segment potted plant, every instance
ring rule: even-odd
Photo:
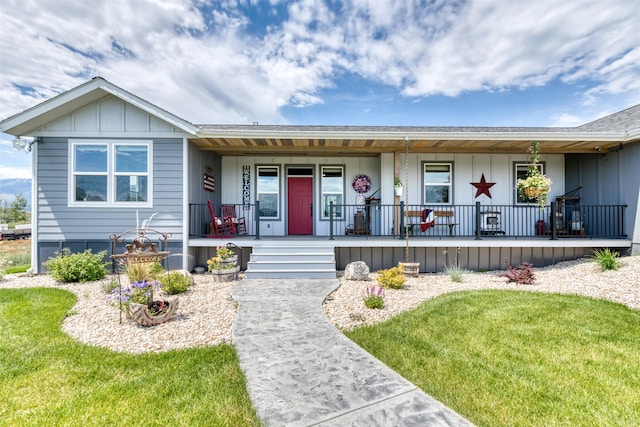
[[[541,172],[539,165],[539,142],[534,141],[529,148],[530,158],[528,166],[528,172],[526,178],[517,180],[517,190],[520,197],[528,200],[535,201],[542,210],[545,207],[552,183],[550,179]]]
[[[222,246],[217,248],[216,255],[207,261],[208,269],[212,274],[214,282],[225,282],[235,280],[237,280],[237,276],[240,268],[237,264],[237,255],[234,254],[232,250],[224,246]]]
[[[403,192],[403,184],[400,178],[396,176],[395,178],[394,176],[394,190],[395,196],[402,196]]]
[[[136,280],[129,286],[121,289],[117,288],[113,289],[109,298],[113,304],[122,308],[125,312],[128,318],[143,326],[154,326],[165,322],[171,319],[174,315],[178,307],[178,299],[175,297],[170,297],[154,298],[154,288],[159,282],[145,279],[140,281]]]

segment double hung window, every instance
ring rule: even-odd
[[[151,180],[151,142],[125,141],[72,141],[70,145],[70,205],[77,206],[100,205],[126,205],[131,204],[147,206],[151,206],[150,184]]]
[[[452,163],[445,163],[439,162],[437,163],[424,163],[423,167],[424,169],[423,175],[424,189],[424,204],[452,204],[452,190],[453,182]]]

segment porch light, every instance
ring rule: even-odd
[[[21,151],[30,152],[32,148],[32,145],[39,141],[38,140],[37,138],[32,140],[31,141],[20,137],[17,138],[12,141],[12,146],[13,150],[17,151]]]

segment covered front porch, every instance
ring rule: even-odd
[[[190,254],[196,265],[206,265],[206,260],[214,255],[216,246],[229,245],[240,253],[239,262],[244,271],[255,247],[323,247],[334,251],[337,270],[341,270],[352,261],[365,261],[372,271],[394,266],[408,255],[409,260],[419,262],[421,273],[442,271],[445,266],[455,264],[467,269],[479,271],[504,269],[505,258],[514,266],[526,261],[538,267],[592,255],[594,249],[611,248],[623,253],[629,250],[632,243],[624,233],[624,206],[616,205],[589,206],[576,204],[559,206],[555,202],[543,209],[533,206],[489,205],[458,205],[425,207],[421,205],[382,205],[378,203],[330,206],[331,214],[326,231],[313,235],[264,235],[259,232],[268,223],[260,215],[259,203],[235,207],[235,212],[243,214],[247,233],[212,233],[211,218],[206,205],[190,204],[190,235],[188,243]],[[448,212],[441,216],[430,216],[424,209],[435,212]]]
[[[458,237],[480,240],[484,238],[539,239],[553,240],[570,237],[586,239],[623,239],[627,237],[625,230],[625,205],[584,205],[576,203],[553,202],[542,209],[534,205],[484,205],[478,202],[472,205],[416,205],[403,203],[384,205],[377,199],[364,199],[362,204],[351,205],[330,203],[324,215],[326,219],[309,234],[285,232],[277,236],[266,232],[274,221],[264,215],[259,202],[251,204],[223,204],[219,206],[204,204],[189,204],[189,238],[225,239],[246,236],[259,240],[267,235],[271,237],[313,236],[333,240],[340,237],[353,238],[367,236],[402,239],[447,239]],[[304,211],[296,214],[308,216],[321,215],[312,208],[311,212]]]

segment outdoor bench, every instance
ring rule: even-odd
[[[451,210],[433,210],[433,222],[428,224],[428,228],[434,227],[445,226],[449,228],[449,236],[454,236],[454,227],[459,224],[454,222],[455,213]],[[407,213],[407,221],[406,226],[412,235],[415,228],[422,232],[421,227],[424,224],[423,219],[423,214],[424,210],[409,210]]]

